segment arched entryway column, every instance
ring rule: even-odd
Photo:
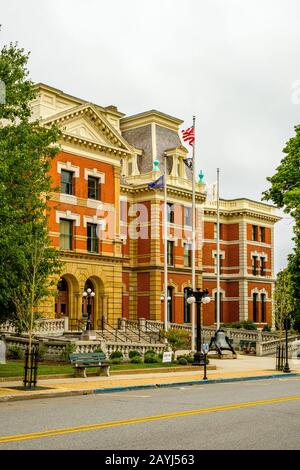
[[[91,276],[85,280],[84,288],[82,294],[88,288],[92,289],[95,294],[95,296],[90,300],[91,304],[91,315],[92,329],[96,330],[101,329],[102,325],[102,320],[103,314],[105,317],[106,306],[104,290],[104,285],[101,279],[97,276]],[[83,300],[83,311],[86,311],[86,306],[87,300]]]
[[[68,273],[64,273],[60,278],[57,285],[58,294],[55,301],[55,314],[57,318],[62,318],[67,316],[69,319],[69,326],[74,329],[77,329],[75,324],[81,317],[81,305],[78,301],[78,296],[80,295],[79,286],[79,282],[73,274]]]

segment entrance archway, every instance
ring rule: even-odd
[[[55,318],[61,318],[69,315],[69,290],[67,280],[62,277],[59,281],[57,285],[58,295],[55,300]]]

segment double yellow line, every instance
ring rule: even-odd
[[[222,405],[213,407],[190,410],[143,417],[120,420],[77,426],[66,428],[62,428],[44,431],[6,436],[0,436],[0,443],[7,443],[35,439],[50,437],[74,433],[117,427],[134,424],[136,424],[175,418],[202,414],[251,407],[255,406],[282,403],[292,401],[300,400],[300,395],[296,396],[281,397],[270,399],[226,405]]]

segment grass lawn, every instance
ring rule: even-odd
[[[5,364],[0,364],[0,377],[22,377],[24,370],[24,361],[16,360],[10,360]],[[57,364],[45,363],[47,364],[40,363],[38,367],[38,375],[65,374],[73,374],[73,367],[68,364]],[[168,367],[173,366],[177,368],[178,364],[163,363],[149,364],[135,364],[125,363],[127,364],[111,365],[110,368],[112,370],[118,370],[141,369],[149,368]],[[92,368],[87,372],[93,373]]]

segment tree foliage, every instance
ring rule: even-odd
[[[292,276],[288,269],[284,269],[278,273],[275,285],[274,299],[274,303],[275,323],[276,327],[279,331],[281,336],[284,329],[284,322],[286,318],[290,320],[292,326],[293,322],[293,316],[295,304],[294,289],[292,280]]]
[[[288,257],[288,264],[287,268],[290,274],[290,280],[291,286],[295,300],[293,314],[294,322],[296,327],[300,332],[300,124],[294,128],[296,133],[287,143],[283,151],[286,154],[277,168],[275,174],[267,179],[271,184],[271,187],[263,193],[263,198],[267,200],[271,200],[275,203],[277,207],[281,208],[294,219],[294,235],[293,240],[295,244],[293,252]]]
[[[58,150],[56,143],[60,132],[56,126],[46,128],[31,119],[30,102],[35,98],[35,89],[33,83],[29,80],[27,67],[28,55],[14,43],[0,50],[0,77],[6,88],[6,102],[0,105],[0,270],[0,322],[7,319],[16,323],[19,328],[28,330],[28,316],[32,316],[38,304],[51,290],[51,276],[57,273],[60,267],[58,250],[50,247],[50,239],[48,233],[48,209],[47,204],[50,193],[53,189],[49,171],[51,162]]]
[[[191,343],[190,334],[187,330],[181,329],[172,328],[167,331],[163,330],[161,330],[161,337],[166,338],[174,354],[177,350],[184,349],[190,349],[191,347]]]

